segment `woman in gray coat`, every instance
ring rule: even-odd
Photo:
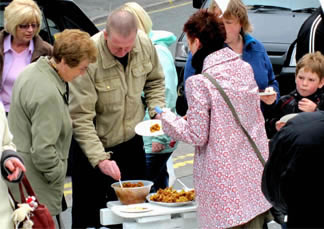
[[[97,52],[94,44],[87,33],[75,29],[73,30],[65,30],[57,35],[55,40],[52,58],[46,57],[42,57],[36,62],[29,65],[20,75],[13,88],[11,108],[9,114],[9,126],[14,136],[13,140],[17,147],[17,150],[24,160],[28,172],[26,174],[40,202],[47,206],[52,216],[56,216],[57,222],[61,227],[59,214],[62,210],[61,201],[63,196],[64,184],[67,167],[67,160],[72,134],[72,122],[69,113],[68,105],[69,101],[69,90],[68,83],[78,76],[84,74],[89,64],[95,62]]]

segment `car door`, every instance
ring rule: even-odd
[[[44,25],[40,33],[43,38],[51,43],[54,43],[55,34],[66,29],[79,29],[88,32],[91,36],[99,31],[97,27],[94,24],[86,15],[76,4],[76,3],[70,0],[37,0],[38,3],[43,12],[44,16]]]
[[[91,35],[93,35],[99,31],[97,27],[94,24],[86,15],[76,4],[73,0],[36,0],[37,3],[42,11],[43,21],[41,29],[39,35],[46,41],[53,44],[55,39],[55,34],[66,29],[79,29],[87,32]],[[0,1],[0,29],[2,30],[4,27],[4,10],[7,5],[12,1],[9,0],[5,1]]]

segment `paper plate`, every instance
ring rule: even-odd
[[[259,95],[262,96],[272,95],[276,93],[275,91],[271,91],[269,92],[259,92]]]
[[[286,123],[287,121],[288,123],[288,119],[289,120],[299,114],[297,113],[293,113],[286,115],[282,117],[281,117],[279,121],[282,122]]]
[[[196,202],[194,201],[180,202],[170,203],[164,202],[154,201],[150,200],[150,197],[155,194],[157,193],[152,193],[150,194],[146,197],[146,198],[149,203],[151,203],[163,206],[170,207],[175,207],[182,206],[190,204],[194,204]]]
[[[155,119],[151,119],[153,120],[149,120],[143,121],[139,123],[135,126],[135,131],[138,135],[145,136],[154,136],[163,135],[164,133],[162,129],[162,125],[161,120]],[[160,129],[159,131],[151,132],[150,128],[157,123],[160,127]]]
[[[154,209],[148,207],[134,206],[129,206],[125,207],[127,206],[123,207],[122,209],[122,206],[119,210],[120,212],[133,213],[141,213],[151,211]]]

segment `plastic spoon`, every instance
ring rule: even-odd
[[[123,189],[123,186],[121,180],[119,178],[119,183],[121,188]]]
[[[181,180],[177,178],[176,180],[181,184],[184,190],[185,191],[187,191],[192,190],[186,186]]]

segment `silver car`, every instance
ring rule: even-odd
[[[272,63],[275,74],[279,76],[286,58],[289,47],[295,40],[299,30],[304,21],[320,6],[319,0],[242,0],[248,9],[249,20],[253,26],[253,31],[252,36],[256,39],[263,43]],[[182,70],[185,64],[189,50],[188,49],[186,38],[183,33],[178,40],[175,53],[175,64],[178,71],[179,82],[182,82],[183,78]],[[198,7],[207,8],[212,0],[206,0],[201,4],[202,0],[193,0],[193,6],[197,8]]]

